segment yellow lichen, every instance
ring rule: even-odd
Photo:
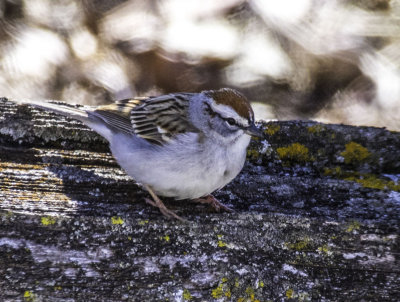
[[[28,298],[32,297],[32,292],[27,290],[24,292],[24,298]]]
[[[222,298],[224,293],[223,290],[223,285],[224,284],[220,283],[217,288],[213,289],[211,294],[213,298],[217,299]]]
[[[218,247],[226,247],[227,244],[221,240],[219,240],[217,244],[218,244]]]
[[[400,191],[400,184],[395,183],[394,181],[380,178],[373,174],[366,173],[352,172],[344,172],[339,166],[334,168],[324,168],[324,175],[329,176],[334,176],[344,180],[350,181],[354,181],[358,183],[364,187],[369,188],[382,190],[386,189],[396,191]]]
[[[185,301],[189,301],[193,299],[192,295],[191,294],[189,291],[190,290],[184,289],[183,294],[182,293],[183,298]]]
[[[277,148],[277,152],[281,160],[286,160],[298,162],[304,162],[308,160],[309,160],[309,149],[305,146],[299,143],[294,143],[290,145],[290,146]]]
[[[294,291],[293,289],[290,289],[286,290],[286,296],[289,300],[290,299],[294,297]]]
[[[245,292],[249,297],[252,300],[250,301],[254,301],[255,297],[254,289],[251,287],[247,287],[245,291]]]
[[[48,216],[44,217],[41,217],[41,222],[42,224],[47,226],[48,225],[52,225],[56,223],[56,219],[53,217]]]
[[[328,255],[331,255],[332,253],[328,245],[324,244],[326,245],[324,245],[320,247],[317,248],[318,252]]]
[[[150,220],[141,220],[137,223],[142,226],[150,222],[148,221]]]
[[[370,153],[367,148],[366,148],[359,144],[354,142],[350,142],[345,145],[345,151],[341,152],[341,154],[344,158],[345,163],[348,164],[356,163],[361,162],[370,157]]]
[[[216,288],[212,289],[211,294],[214,299],[230,299],[225,301],[231,301],[232,295],[232,289],[235,293],[240,287],[239,278],[235,278],[233,284],[232,283],[233,279],[230,283],[227,277],[223,277],[220,282]],[[256,297],[256,289],[264,287],[264,282],[258,280],[256,288],[251,287],[253,286],[248,286],[245,290],[241,297],[239,297],[234,301],[259,302],[261,301]],[[245,293],[245,297],[243,297],[244,295]]]
[[[245,291],[249,298],[251,302],[260,302],[260,300],[259,300],[254,296],[256,296],[255,291],[252,287],[247,287]]]
[[[346,229],[346,232],[350,233],[351,232],[356,231],[354,230],[359,230],[361,226],[361,225],[358,221],[354,221],[350,223]]]
[[[231,292],[227,284],[228,280],[225,276],[221,280],[221,281],[218,286],[214,289],[212,290],[211,295],[216,299],[222,298],[224,296],[230,297],[231,296]]]
[[[364,187],[383,190],[387,189],[395,191],[400,191],[400,184],[396,184],[394,181],[390,181],[382,179],[379,178],[372,174],[362,174],[358,177],[352,176],[344,178],[345,180],[354,181],[360,184]]]
[[[162,237],[167,243],[168,241],[169,243],[170,239],[169,235],[164,235],[166,236]]]
[[[254,149],[248,149],[247,152],[247,157],[251,159],[256,159],[258,158],[260,154],[258,153],[260,152]]]
[[[308,132],[312,134],[318,134],[324,130],[325,130],[325,127],[322,125],[320,124],[316,124],[307,128]]]
[[[24,293],[23,297],[25,301],[29,301],[32,302],[36,299],[34,299],[34,295],[31,291],[27,290]]]
[[[332,176],[330,175],[338,176],[342,174],[342,172],[341,167],[337,166],[332,169],[325,167],[324,170],[324,175],[327,176]]]
[[[274,135],[274,134],[280,130],[280,126],[277,124],[271,124],[269,125],[268,125],[264,132],[270,136]]]
[[[112,216],[114,217],[111,217],[111,223],[114,225],[120,225],[124,224],[124,220],[120,217],[116,216]]]
[[[303,240],[299,240],[294,243],[287,243],[286,246],[290,249],[298,251],[301,251],[306,249],[309,248],[309,238],[304,238]]]
[[[217,242],[218,247],[225,247],[228,245],[223,241],[221,240],[223,236],[219,234],[218,233],[217,237],[219,240]]]

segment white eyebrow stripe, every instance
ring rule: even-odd
[[[217,113],[223,118],[225,119],[230,118],[234,118],[237,123],[241,126],[244,127],[248,127],[249,125],[249,121],[241,116],[231,107],[223,104],[219,104],[211,103],[210,105],[212,110]]]

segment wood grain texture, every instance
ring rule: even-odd
[[[383,129],[291,121],[262,123],[269,141],[253,141],[248,152],[249,159],[242,173],[229,185],[215,194],[220,200],[234,209],[236,213],[215,213],[207,206],[184,201],[165,200],[167,205],[191,223],[186,224],[166,219],[143,201],[148,195],[116,165],[104,140],[78,122],[25,106],[17,106],[5,99],[0,99],[0,300],[5,301],[79,301],[83,300],[114,301],[352,301],[397,301],[400,296],[400,134]]]

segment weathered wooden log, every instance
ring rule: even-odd
[[[399,301],[400,294],[400,134],[383,129],[293,121],[261,123],[268,140],[253,141],[248,151],[248,161],[242,173],[229,185],[214,195],[234,209],[235,213],[215,213],[209,207],[187,201],[165,199],[167,206],[189,220],[189,224],[167,219],[143,201],[147,194],[119,168],[108,151],[107,142],[79,122],[27,106],[16,105],[2,98],[0,104],[0,300],[56,301],[87,300],[110,301],[277,301],[282,300],[305,301]]]

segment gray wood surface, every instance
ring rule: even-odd
[[[143,200],[149,195],[120,169],[108,151],[107,142],[78,122],[27,106],[17,106],[5,99],[0,100],[0,301],[7,301],[126,301],[396,301],[400,301],[400,134],[383,129],[291,121],[262,123],[268,140],[253,141],[248,152],[248,162],[240,175],[225,188],[215,193],[220,200],[234,209],[235,213],[215,213],[208,206],[185,201],[164,200],[168,207],[189,220],[189,224],[167,219]]]

